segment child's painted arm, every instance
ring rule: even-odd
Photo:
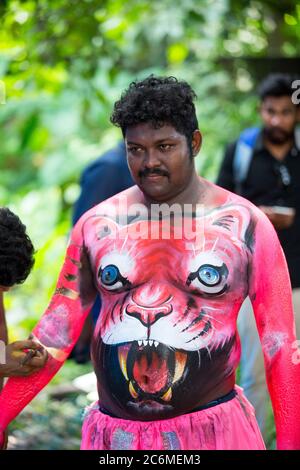
[[[89,260],[82,239],[80,222],[78,222],[73,232],[67,251],[64,264],[59,276],[56,290],[46,311],[33,331],[33,338],[42,344],[48,350],[48,359],[45,366],[39,371],[27,377],[15,377],[9,379],[0,396],[0,431],[4,431],[7,426],[53,377],[61,367],[71,351],[79,336],[86,317],[91,309],[96,295]],[[0,436],[0,448],[1,446],[1,434]]]
[[[256,227],[252,271],[250,275],[250,296],[253,306],[259,334],[261,340],[265,363],[266,377],[274,412],[277,435],[277,449],[300,449],[300,402],[299,398],[300,386],[300,366],[295,359],[295,330],[290,281],[285,258],[276,233],[268,219],[261,214]]]

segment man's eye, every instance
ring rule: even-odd
[[[100,267],[98,274],[99,279],[103,287],[104,287],[109,290],[116,290],[122,288],[122,287],[130,285],[129,281],[121,275],[117,266],[113,265],[108,265],[104,268]]]
[[[166,151],[170,150],[173,146],[174,145],[168,144],[161,144],[160,147],[161,150]]]
[[[142,150],[142,148],[140,147],[128,147],[128,152],[131,153],[140,153]]]

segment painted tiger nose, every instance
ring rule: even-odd
[[[132,297],[133,302],[138,305],[142,307],[149,308],[155,308],[169,302],[171,297],[170,292],[170,288],[167,284],[161,283],[147,283],[147,285],[140,286],[133,292]]]
[[[153,287],[155,286],[145,286],[142,288],[137,290],[132,296],[132,300],[126,308],[127,315],[137,318],[146,326],[152,325],[161,318],[168,315],[172,312],[172,303],[171,305],[172,296],[169,294],[168,289],[161,286]]]

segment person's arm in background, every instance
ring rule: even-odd
[[[0,378],[6,377],[27,376],[39,370],[45,365],[47,358],[47,352],[38,342],[28,339],[29,340],[16,341],[7,345],[5,349],[5,360],[0,362]]]
[[[47,358],[47,352],[41,348],[39,344],[31,340],[18,341],[8,344],[8,334],[5,316],[5,312],[3,298],[3,292],[0,290],[0,340],[6,345],[5,349],[1,343],[0,379],[0,393],[2,389],[5,377],[16,376],[26,376],[35,372],[45,365]],[[31,350],[32,357],[26,355],[26,350]]]
[[[227,146],[220,168],[219,173],[217,177],[216,184],[234,193],[235,187],[233,171],[233,161],[236,147],[236,143],[232,143]]]
[[[8,339],[7,327],[6,322],[4,304],[3,293],[0,289],[0,341],[3,341],[6,345],[8,341]],[[1,392],[3,385],[3,379],[0,374],[0,392]]]
[[[300,403],[299,399],[300,381],[300,365],[293,360],[295,353],[295,330],[290,281],[285,258],[276,233],[271,223],[262,213],[258,212],[258,220],[255,231],[255,242],[252,266],[250,270],[249,294],[253,307],[264,356],[266,376],[274,413],[277,435],[277,449],[300,449]]]
[[[28,377],[20,378],[10,378],[4,387],[0,396],[0,448],[3,440],[4,432],[8,425],[51,379],[61,367],[69,354],[78,338],[85,320],[94,302],[96,294],[88,256],[83,242],[82,227],[85,219],[83,217],[73,229],[71,240],[68,247],[63,267],[59,276],[56,290],[46,311],[33,331],[33,339],[45,347],[48,353],[48,359],[44,367],[39,371]]]
[[[8,335],[6,321],[5,315],[4,302],[3,293],[0,289],[0,340],[1,340],[7,344],[8,340]]]

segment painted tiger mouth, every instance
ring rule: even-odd
[[[179,381],[184,379],[188,354],[186,352],[175,350],[161,343],[151,340],[143,340],[125,344],[118,346],[118,357],[119,363],[122,373],[126,380],[128,385],[128,390],[132,398],[136,400],[160,400],[163,402],[169,402],[172,398],[172,387]]]

